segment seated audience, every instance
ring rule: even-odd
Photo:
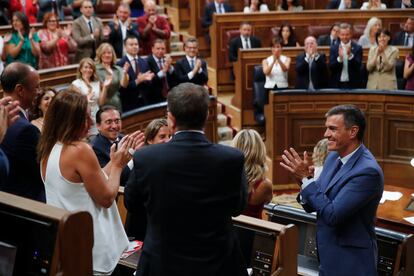
[[[334,9],[341,10],[352,9],[356,9],[357,7],[357,1],[355,0],[330,0],[328,4],[327,9]]]
[[[39,130],[29,122],[26,110],[30,108],[40,86],[40,80],[38,72],[29,65],[18,62],[13,62],[6,67],[0,77],[4,95],[12,99],[12,105],[17,106],[14,101],[18,101],[20,106],[16,122],[8,128],[5,136],[0,146],[8,158],[9,164],[9,172],[7,180],[0,186],[0,190],[20,196],[43,202],[45,202],[45,194],[44,185],[40,176],[40,171],[36,149],[40,134]]]
[[[76,19],[82,15],[81,12],[82,7],[82,3],[86,0],[66,0],[66,2],[68,6],[72,7],[72,15],[74,19]],[[90,1],[93,6],[91,7],[96,7],[98,0],[90,0]]]
[[[376,35],[377,46],[371,46],[369,53],[366,67],[369,74],[368,77],[367,89],[374,89],[397,90],[397,84],[395,67],[398,59],[399,50],[396,47],[389,45],[391,39],[391,35],[389,31],[383,29],[378,31]]]
[[[282,55],[282,39],[279,37],[274,37],[272,40],[272,45],[271,49],[272,55],[262,61],[263,71],[266,77],[265,88],[269,90],[277,90],[284,89],[288,88],[288,72],[291,61],[289,57]]]
[[[381,0],[369,0],[368,2],[364,2],[361,7],[361,10],[370,10],[387,9],[386,4],[381,3]]]
[[[33,101],[32,105],[29,110],[29,119],[32,124],[38,128],[41,133],[43,131],[42,130],[44,122],[44,117],[51,101],[55,96],[57,94],[56,90],[50,87],[48,87],[40,90],[35,97]]]
[[[330,34],[324,35],[319,36],[317,42],[319,46],[331,46],[337,43],[339,43],[339,37],[338,39],[339,31],[339,23],[335,23],[331,26],[330,30]]]
[[[160,39],[169,40],[171,32],[169,23],[166,18],[163,17],[156,14],[156,3],[152,0],[147,0],[144,6],[145,15],[138,18],[137,21],[140,37],[139,41],[141,50],[140,55],[147,55],[151,54],[151,49],[153,44],[156,39]]]
[[[188,82],[204,86],[207,85],[208,80],[208,76],[207,65],[206,61],[198,57],[198,40],[194,38],[190,38],[185,41],[184,48],[186,55],[185,57],[177,61],[175,67],[177,78],[179,83]]]
[[[111,82],[107,88],[106,94],[106,98],[98,105],[111,105],[115,106],[119,111],[123,107],[121,106],[120,93],[119,91],[121,87],[128,87],[128,78],[126,73],[124,73],[125,65],[124,69],[117,65],[116,64],[116,57],[114,49],[111,45],[107,43],[102,43],[98,48],[96,52],[96,72],[99,79],[101,83],[104,83],[106,79],[111,79]]]
[[[100,106],[105,103],[106,99],[107,90],[112,80],[112,76],[108,76],[103,83],[102,88],[98,76],[97,78],[95,64],[91,58],[85,58],[80,61],[77,74],[77,79],[72,82],[71,86],[76,88],[73,90],[76,90],[86,97],[88,102],[90,115],[92,119],[91,127],[89,132],[89,136],[96,135],[98,132],[96,126],[96,114]]]
[[[362,87],[361,86],[362,51],[362,47],[351,40],[352,36],[352,28],[350,24],[346,23],[341,23],[339,33],[340,43],[337,44],[330,47],[330,54],[329,67],[331,74],[330,78],[331,82],[330,86],[334,88],[351,89]]]
[[[316,181],[319,177],[323,169],[323,166],[325,162],[326,158],[328,154],[328,140],[329,139],[325,138],[321,140],[315,145],[312,156],[313,166],[313,179]]]
[[[269,10],[268,5],[262,2],[264,1],[261,0],[250,0],[244,8],[243,11],[244,13],[261,12],[268,12]]]
[[[130,18],[131,12],[129,6],[125,3],[121,3],[117,9],[116,13],[114,16],[113,21],[109,22],[108,27],[109,25],[109,36],[108,41],[113,47],[116,53],[116,58],[121,58],[125,53],[124,45],[124,41],[127,36],[134,36],[139,38],[139,34],[138,27],[137,23],[133,22],[131,16]]]
[[[410,16],[406,21],[403,28],[403,31],[398,32],[395,36],[392,42],[393,45],[400,45],[407,46],[411,47],[414,43],[413,44],[414,38],[414,16]]]
[[[324,88],[327,86],[326,83],[328,73],[325,54],[321,52],[318,52],[316,39],[312,36],[310,36],[305,39],[304,44],[305,44],[304,49],[305,51],[296,57],[296,63],[295,67],[296,71],[296,89],[305,89],[312,90]]]
[[[148,104],[152,104],[165,101],[168,93],[170,89],[174,86],[176,81],[175,72],[174,68],[172,64],[172,58],[168,55],[166,55],[166,44],[164,40],[160,39],[155,39],[152,49],[152,54],[147,57],[147,62],[149,66],[150,70],[154,75],[154,78],[152,79],[150,91],[147,95]]]
[[[51,12],[57,15],[57,16],[61,21],[65,20],[64,10],[64,6],[66,6],[66,0],[52,0],[54,1],[48,0],[37,0],[39,9],[37,16],[37,21],[39,22],[43,22],[44,20],[44,15],[47,13]]]
[[[260,39],[256,37],[251,35],[252,31],[252,27],[250,23],[246,22],[242,22],[240,25],[240,36],[232,39],[229,43],[229,59],[232,63],[233,62],[237,61],[238,57],[238,49],[240,49],[261,48],[261,43]]]
[[[262,218],[262,212],[265,204],[269,203],[273,197],[273,189],[272,184],[268,178],[265,175],[267,169],[266,160],[266,147],[261,137],[258,132],[252,129],[243,129],[237,133],[232,142],[232,146],[240,150],[244,155],[244,164],[248,185],[248,204],[242,214],[260,219]]]
[[[163,118],[161,119],[155,119],[151,121],[148,125],[145,130],[145,145],[159,144],[168,142],[171,138],[171,132],[168,126],[167,120]]]
[[[150,70],[146,60],[138,56],[139,48],[138,39],[134,36],[127,36],[124,43],[126,54],[122,59],[117,62],[117,65],[123,68],[128,80],[128,85],[120,88],[120,95],[123,113],[143,106],[147,104],[147,93],[149,93],[150,85],[150,81],[153,79],[154,75]]]
[[[91,0],[85,0],[81,2],[81,6],[80,10],[83,15],[73,21],[73,29],[72,33],[73,37],[78,45],[75,57],[75,62],[80,62],[81,59],[88,57],[95,58],[95,53],[96,49],[100,44],[104,40],[103,27],[101,20],[93,15],[94,11],[93,5]]]
[[[413,8],[414,6],[412,0],[394,0],[393,7],[394,8],[399,8],[404,9]]]
[[[371,17],[367,23],[366,27],[365,27],[363,35],[359,38],[358,43],[360,45],[364,48],[370,48],[377,45],[376,40],[376,32],[382,28],[382,21],[376,17]]]
[[[133,147],[134,141],[128,138],[124,139],[118,148],[111,147],[111,160],[102,170],[90,145],[83,141],[87,134],[91,122],[87,98],[75,91],[67,90],[57,94],[50,106],[46,115],[43,131],[38,148],[38,153],[41,160],[41,173],[45,184],[47,204],[64,209],[68,211],[85,210],[91,214],[93,222],[93,232],[92,267],[94,275],[110,275],[115,268],[124,250],[128,248],[128,239],[125,233],[115,200],[118,193],[121,171],[131,159],[132,155],[128,152],[128,148]]]
[[[11,34],[6,34],[5,39],[4,37],[5,46],[6,64],[9,64],[15,61],[19,61],[30,65],[34,68],[38,68],[38,63],[37,59],[39,55],[40,51],[39,39],[38,35],[33,28],[31,29],[26,15],[21,12],[15,12],[12,17],[12,25]]]
[[[291,25],[290,24],[285,22],[281,24],[278,35],[282,38],[282,46],[285,47],[300,47],[300,45],[297,41],[295,33]]]
[[[280,11],[289,11],[296,12],[304,10],[302,9],[304,8],[300,5],[299,4],[299,0],[282,0],[280,5],[278,5],[277,10]]]
[[[407,56],[405,60],[404,71],[403,76],[404,74],[404,79],[406,79],[406,84],[405,89],[408,90],[414,90],[414,44],[411,48],[411,53],[407,55]]]
[[[203,28],[209,28],[212,23],[213,14],[215,13],[220,14],[231,12],[235,11],[234,10],[232,6],[224,0],[214,0],[207,4],[206,5],[204,9],[204,16],[203,16],[201,24]]]
[[[39,30],[38,34],[41,41],[40,48],[39,69],[53,68],[67,65],[70,63],[68,57],[68,52],[75,52],[77,44],[71,36],[72,29],[70,24],[62,30],[59,25],[58,18],[53,12],[49,12],[44,15],[43,24],[43,29]]]
[[[16,12],[20,12],[26,15],[30,24],[38,22],[37,21],[37,0],[9,0],[9,14],[13,14]]]

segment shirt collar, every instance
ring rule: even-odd
[[[134,59],[138,59],[138,55],[134,57],[127,53],[126,54],[127,58],[131,61],[134,61]]]
[[[90,19],[92,18],[87,19],[89,18],[86,18],[83,14],[82,16],[86,23],[87,23],[92,20]]]
[[[205,134],[204,131],[198,130],[180,130],[182,131],[178,131],[173,134],[176,135],[180,133],[190,132],[195,133]]]
[[[351,45],[351,40],[347,43],[343,43],[341,40],[340,44],[341,42],[341,46],[345,46],[350,47]]]
[[[186,56],[187,60],[190,61],[192,60],[195,61],[197,57],[189,57],[187,54]]]
[[[344,157],[338,159],[342,160],[341,161],[344,166],[361,146],[363,144],[360,144],[355,150]]]

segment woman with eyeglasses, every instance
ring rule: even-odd
[[[43,28],[38,33],[39,37],[41,41],[40,48],[41,48],[39,62],[39,68],[41,69],[58,67],[63,66],[70,64],[68,57],[68,53],[76,50],[77,44],[71,36],[71,32],[72,30],[71,25],[69,25],[63,29],[59,26],[58,18],[56,14],[52,12],[49,12],[44,15],[43,22]]]

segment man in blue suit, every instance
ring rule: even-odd
[[[4,139],[0,146],[8,158],[10,165],[10,169],[7,181],[0,186],[0,190],[28,198],[45,202],[45,192],[43,183],[40,174],[39,164],[37,161],[37,155],[36,148],[40,134],[39,129],[30,123],[26,111],[31,105],[34,98],[39,88],[40,81],[38,73],[30,66],[19,62],[15,62],[8,65],[4,70],[1,76],[1,83],[5,95],[20,102],[20,118],[12,125],[8,129]]]
[[[150,82],[153,78],[155,74],[151,72],[146,60],[138,56],[139,48],[138,39],[134,36],[127,36],[124,42],[125,46],[126,54],[122,59],[117,62],[118,65],[124,68],[125,73],[128,73],[129,81],[127,88],[120,87],[120,95],[122,107],[122,111],[124,112],[138,108],[148,104],[148,93],[150,93]]]
[[[341,23],[339,33],[340,42],[331,46],[330,49],[330,55],[329,68],[331,72],[331,87],[346,89],[353,89],[361,87],[362,47],[351,40],[352,34],[351,25],[347,23]]]
[[[328,140],[328,148],[330,152],[326,160],[320,177],[315,182],[309,170],[310,158],[305,151],[303,160],[294,149],[285,150],[280,165],[291,172],[301,185],[301,189],[298,200],[307,212],[317,212],[317,245],[320,264],[320,275],[354,275],[358,276],[377,275],[377,246],[375,228],[376,211],[383,192],[383,173],[371,152],[362,143],[365,127],[365,119],[363,114],[355,105],[342,105],[331,108],[326,115],[326,130],[324,135]]]

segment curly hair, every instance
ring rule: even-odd
[[[44,87],[46,88],[43,88],[38,92],[33,100],[32,105],[29,110],[29,119],[30,121],[44,116],[45,115],[40,108],[41,101],[44,95],[49,91],[54,93],[55,96],[57,93],[57,92],[54,88],[48,87]]]
[[[323,166],[324,163],[326,159],[328,152],[327,144],[328,142],[328,138],[327,140],[326,138],[319,141],[318,142],[315,146],[313,150],[312,158],[314,166]]]

